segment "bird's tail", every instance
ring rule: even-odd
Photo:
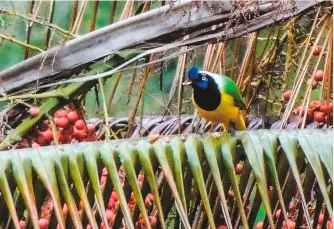
[[[237,119],[236,118],[234,125],[235,123],[235,129],[236,131],[243,130],[247,130],[243,116],[241,112],[240,113]]]

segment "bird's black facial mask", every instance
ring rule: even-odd
[[[197,87],[203,89],[207,89],[208,87],[209,79],[207,75],[203,73],[200,73],[198,67],[194,66],[188,72],[187,77],[188,75],[188,80],[190,80],[193,87]]]

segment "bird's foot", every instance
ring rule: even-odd
[[[231,121],[230,122],[230,127],[228,131],[229,134],[234,137],[236,136],[235,125],[235,123]]]
[[[236,135],[236,131],[232,128],[231,127],[228,131],[228,134],[233,137],[237,136]]]
[[[214,127],[215,127],[214,123],[211,123],[210,130],[210,132],[214,132]]]

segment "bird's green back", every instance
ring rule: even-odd
[[[224,75],[222,75],[223,79],[222,90],[224,90],[224,92],[233,97],[235,105],[241,109],[245,109],[246,107],[240,91],[236,84],[233,80],[228,77]]]

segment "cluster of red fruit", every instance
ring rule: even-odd
[[[117,194],[116,191],[113,191],[109,199],[106,212],[109,225],[111,226],[114,222],[116,217],[116,213],[119,206],[119,199]],[[130,198],[128,202],[128,206],[130,210],[130,213],[133,214],[135,209],[136,202],[136,198],[133,192],[132,192],[130,196]],[[146,196],[145,201],[145,205],[147,209],[148,210],[149,210],[153,203],[154,199],[153,194],[149,192]],[[145,222],[141,214],[136,222],[135,227],[137,229],[143,229],[148,228],[145,226]],[[106,168],[104,168],[102,172],[102,176],[100,181],[102,189],[104,189],[108,173]],[[156,213],[152,212],[150,216],[149,217],[150,224],[152,228],[156,228],[157,220]],[[140,188],[141,188],[144,180],[144,174],[140,173],[137,178],[137,181]],[[124,188],[125,176],[121,173],[119,173],[120,177],[121,184]],[[102,222],[101,227],[101,228],[105,228]],[[88,226],[87,229],[89,229]]]
[[[333,125],[333,103],[327,103],[329,104],[318,102],[320,101],[314,101],[310,102],[307,112],[305,107],[300,106],[293,110],[292,113],[294,115],[303,117],[306,111],[306,121],[309,122],[315,121],[319,123],[326,123],[329,125]]]
[[[289,218],[287,224],[285,220],[284,219],[282,229],[288,229],[286,228],[294,229],[296,228],[296,224],[295,220]],[[296,211],[298,211],[297,206],[294,201],[292,201],[289,206],[289,215],[293,215],[292,216],[296,215]],[[318,219],[318,224],[317,229],[321,229],[324,222],[324,213],[323,211],[319,214]],[[281,209],[279,209],[275,212],[274,216],[277,221],[280,218],[281,214]],[[326,224],[326,229],[333,229],[333,224],[331,220],[328,220]],[[263,222],[259,222],[256,226],[256,229],[263,229],[264,224]],[[303,220],[303,224],[304,224],[302,228],[308,228],[306,222],[306,218],[304,215]],[[314,211],[312,210],[310,210],[310,217],[313,218],[314,216]]]
[[[53,115],[53,119],[55,130],[53,133],[52,128],[52,124],[47,120],[42,121],[35,129],[32,129],[27,138],[22,140],[17,146],[17,148],[24,148],[33,147],[33,148],[55,144],[57,142],[60,144],[68,144],[74,141],[80,142],[87,141],[94,141],[99,140],[95,133],[95,125],[88,123],[87,125],[84,120],[80,118],[77,110],[70,106],[71,108],[67,108],[57,110]],[[32,107],[29,111],[30,117],[36,117],[40,115],[40,109],[37,107]]]
[[[307,85],[312,85],[312,89],[315,89],[318,85],[323,79],[324,75],[324,71],[322,70],[317,70],[312,78],[307,81]],[[284,101],[288,101],[290,100],[293,93],[293,91],[292,90],[288,90],[283,93],[283,97]]]

